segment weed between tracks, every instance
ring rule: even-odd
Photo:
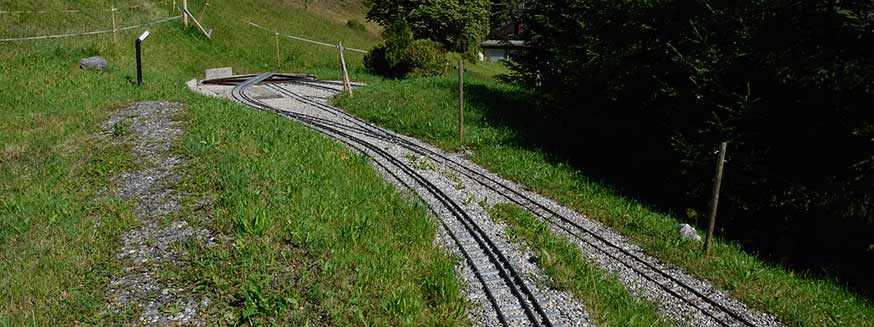
[[[790,325],[807,326],[874,326],[874,305],[832,281],[817,279],[767,264],[742,250],[738,245],[718,239],[714,243],[715,256],[707,258],[702,255],[700,245],[681,239],[676,229],[678,219],[650,208],[638,201],[624,197],[615,190],[597,182],[582,171],[554,158],[532,140],[524,137],[525,131],[515,129],[520,121],[529,126],[519,128],[549,128],[532,124],[539,113],[539,104],[523,90],[483,77],[493,68],[481,64],[467,67],[484,73],[465,75],[465,147],[473,151],[471,160],[504,177],[513,180],[603,223],[643,247],[647,252],[696,276],[710,281],[752,307],[769,312]],[[357,116],[401,133],[419,138],[448,150],[457,150],[457,74],[444,77],[423,78],[400,81],[389,80],[372,83],[358,90],[353,98],[343,96],[337,100],[338,104]]]
[[[590,316],[592,323],[598,326],[669,326],[659,316],[655,306],[631,295],[614,275],[598,267],[583,258],[578,247],[555,235],[548,226],[523,209],[510,204],[498,204],[489,209],[490,216],[497,221],[508,224],[508,235],[525,243],[537,253],[534,262],[551,278],[550,287],[561,290],[566,290],[582,301]]]

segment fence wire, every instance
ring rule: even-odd
[[[75,13],[88,12],[88,10],[76,9],[68,9],[66,10],[0,10],[0,15],[7,14],[17,15],[22,14],[52,14]],[[121,7],[117,7],[114,9],[132,9],[144,7],[146,5],[132,5],[134,6]],[[149,4],[166,4],[170,1],[161,1],[159,2],[153,2]],[[105,11],[112,11],[112,9],[99,9]]]
[[[290,35],[280,33],[279,35],[281,35],[290,39],[301,41],[333,48],[337,48],[339,46],[336,44],[331,44],[323,42],[312,40]],[[248,22],[249,25],[271,33],[278,33],[259,25],[252,22]],[[366,54],[368,53],[368,51],[357,49],[352,48],[344,47],[345,50]]]
[[[166,18],[142,24],[124,27],[113,30],[113,29],[85,32],[65,34],[36,36],[15,38],[6,38],[0,39],[0,42],[11,42],[33,40],[49,39],[73,37],[108,33],[124,31],[128,30],[157,24],[181,18],[182,15]]]

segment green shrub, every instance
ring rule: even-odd
[[[353,30],[362,31],[362,32],[366,31],[366,26],[362,23],[355,19],[351,19],[353,20],[348,20],[346,24],[346,27],[351,29]]]
[[[374,73],[388,77],[399,78],[410,76],[434,76],[442,74],[446,66],[446,53],[441,43],[429,40],[413,40],[413,35],[408,24],[403,20],[396,20],[383,34],[385,42],[373,48],[364,58],[364,64],[367,69]]]
[[[442,0],[420,1],[396,0],[383,0],[381,1],[370,1],[370,8],[367,15],[368,20],[375,22],[383,26],[389,26],[399,19],[406,20],[411,28],[413,35],[418,39],[428,39],[438,41],[451,51],[462,53],[476,53],[479,47],[479,42],[489,31],[490,22],[489,18],[490,14],[491,1],[485,0]]]
[[[363,63],[366,69],[371,72],[379,74],[385,76],[390,76],[391,67],[386,59],[386,52],[387,48],[385,44],[379,44],[370,50],[368,54],[365,55],[363,59]]]
[[[405,21],[401,19],[393,22],[383,33],[383,37],[385,42],[373,48],[364,58],[364,65],[370,71],[380,75],[399,78],[405,76],[407,69],[401,65],[404,50],[413,42],[413,36],[409,26]]]
[[[403,65],[408,69],[407,76],[439,76],[445,71],[447,64],[446,53],[442,46],[439,42],[428,40],[417,40],[406,48],[403,54],[402,61]]]

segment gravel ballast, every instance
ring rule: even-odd
[[[440,227],[436,241],[460,258],[464,259],[463,249],[469,251],[468,244],[461,240],[469,238],[444,203],[400,167],[406,167],[431,183],[464,211],[507,258],[549,314],[552,323],[573,326],[588,326],[588,317],[582,305],[567,293],[549,289],[545,284],[547,277],[529,260],[533,254],[530,249],[510,241],[505,232],[507,226],[496,223],[489,217],[487,208],[498,203],[513,203],[521,206],[549,223],[554,231],[579,247],[585,257],[614,274],[634,294],[655,303],[664,317],[683,325],[706,326],[733,325],[782,326],[773,316],[749,308],[723,291],[645,253],[637,246],[599,223],[510,181],[503,179],[456,154],[448,153],[412,138],[385,131],[366,124],[328,105],[328,101],[341,87],[330,83],[308,82],[266,86],[252,86],[249,95],[290,118],[287,113],[303,114],[319,118],[336,125],[342,132],[318,130],[373,158],[374,165],[402,189],[410,189],[432,208]],[[459,272],[467,287],[467,296],[474,305],[470,317],[478,327],[499,325],[496,307],[512,316],[518,312],[520,304],[500,298],[496,306],[491,303],[485,290],[490,283],[481,278],[480,261],[469,258],[460,261]],[[211,85],[194,88],[208,95],[230,97],[232,87]],[[368,148],[350,141],[350,135],[376,148]],[[427,153],[413,151],[401,143],[411,144]],[[387,157],[395,158],[403,163],[392,163]],[[566,222],[552,222],[561,218]],[[713,308],[726,307],[727,311]],[[680,289],[676,285],[688,285]]]
[[[171,216],[183,209],[179,201],[185,196],[171,188],[180,176],[179,170],[186,164],[182,159],[168,153],[171,146],[184,133],[172,117],[180,113],[182,105],[165,102],[141,102],[111,113],[111,118],[102,124],[101,128],[116,146],[129,146],[135,165],[142,168],[132,172],[124,172],[115,177],[113,193],[117,196],[133,203],[135,214],[141,225],[124,234],[121,240],[122,246],[116,257],[122,268],[121,274],[112,278],[109,284],[107,311],[117,314],[128,312],[139,312],[139,316],[126,323],[133,325],[174,325],[179,324],[201,326],[207,325],[207,319],[201,316],[201,311],[211,303],[207,297],[198,298],[184,287],[169,284],[156,277],[163,270],[184,267],[186,253],[174,244],[198,238],[208,244],[214,241],[209,230],[195,229],[184,220],[170,220]]]

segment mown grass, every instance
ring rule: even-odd
[[[585,170],[573,167],[544,150],[537,140],[528,138],[525,129],[550,128],[537,123],[546,115],[534,96],[518,88],[470,74],[466,77],[465,147],[473,151],[472,160],[500,175],[509,178],[599,221],[643,247],[647,252],[711,282],[753,307],[772,313],[784,322],[798,326],[871,326],[874,315],[874,305],[835,282],[812,277],[768,264],[742,250],[737,244],[716,238],[713,257],[704,257],[699,246],[682,240],[675,228],[680,219],[660,212],[634,199],[625,197],[615,190],[586,175]],[[420,138],[446,149],[458,149],[457,132],[457,75],[451,74],[444,77],[412,79],[401,81],[389,80],[371,83],[365,88],[359,89],[353,98],[343,97],[337,100],[338,104],[360,117],[402,133]]]
[[[101,313],[109,278],[119,272],[114,258],[120,235],[136,224],[130,206],[109,193],[111,176],[133,167],[125,149],[109,145],[110,136],[97,137],[99,123],[107,118],[108,111],[142,99],[183,102],[188,113],[180,117],[190,132],[176,150],[191,162],[185,182],[174,187],[217,200],[204,210],[179,214],[192,224],[211,228],[221,237],[217,247],[188,244],[190,265],[162,272],[159,278],[194,287],[212,300],[211,310],[222,319],[215,324],[465,325],[465,309],[452,268],[452,260],[431,244],[433,229],[424,209],[401,197],[374,173],[365,161],[324,138],[273,115],[190,93],[183,82],[202,76],[204,68],[231,66],[238,72],[283,71],[315,73],[324,78],[339,78],[336,49],[282,40],[282,67],[276,67],[273,36],[245,25],[250,21],[290,34],[367,49],[379,40],[374,33],[350,29],[341,22],[301,11],[298,2],[251,0],[212,2],[201,22],[215,32],[209,41],[194,29],[185,32],[178,21],[148,28],[153,34],[144,44],[144,87],[135,87],[133,40],[143,29],[119,32],[117,48],[109,34],[65,39],[0,44],[0,131],[0,325],[45,325],[110,324],[119,318]],[[80,1],[0,1],[3,10],[87,9],[87,14],[0,15],[1,38],[108,29],[111,23],[100,1]],[[143,3],[147,8],[118,14],[118,26],[126,26],[172,15],[167,8],[142,1],[116,1],[117,8]],[[110,71],[102,73],[78,69],[79,58],[98,54],[109,59]],[[359,55],[347,54],[353,79],[375,80],[363,72]],[[200,13],[203,1],[191,1],[192,12]],[[124,134],[123,125],[109,134]],[[207,216],[208,223],[189,218]]]
[[[367,158],[352,153],[327,138],[312,137],[313,133],[284,119],[220,103],[192,106],[195,118],[190,122],[190,131],[183,146],[183,153],[195,159],[187,183],[192,194],[202,193],[215,199],[214,229],[235,237],[235,246],[215,249],[202,248],[191,279],[201,281],[201,288],[218,296],[221,304],[243,303],[241,308],[215,306],[221,316],[232,317],[252,324],[301,325],[307,320],[327,325],[418,325],[463,324],[467,310],[453,271],[454,260],[433,245],[434,226],[424,206],[412,205],[410,199],[401,196],[372,169]],[[287,309],[289,303],[314,310]]]
[[[518,239],[533,249],[537,255],[533,260],[551,279],[549,283],[552,288],[568,291],[583,303],[592,322],[598,326],[667,326],[671,325],[660,317],[654,304],[646,302],[631,295],[625,287],[614,275],[583,258],[578,248],[552,232],[549,226],[521,208],[510,204],[497,204],[489,209],[490,216],[497,221],[506,223],[508,227],[508,234],[511,239]]]

